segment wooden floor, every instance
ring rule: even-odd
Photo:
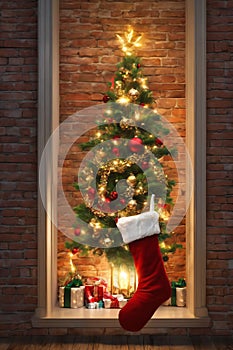
[[[68,350],[146,350],[233,350],[233,338],[225,337],[200,337],[194,336],[190,337],[172,336],[153,336],[149,335],[139,336],[122,336],[117,336],[94,337],[70,336],[46,337],[48,336],[34,337],[12,338],[10,340],[6,338],[0,339],[0,350]]]

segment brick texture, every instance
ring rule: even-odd
[[[0,175],[1,181],[0,195],[1,199],[0,233],[1,237],[0,250],[0,288],[1,311],[0,334],[4,336],[8,334],[19,334],[27,332],[31,327],[30,319],[37,304],[37,165],[37,24],[37,1],[1,1],[0,7],[1,11],[0,60],[1,81],[0,88],[0,105],[1,171]]]
[[[233,70],[232,57],[233,59],[233,48],[232,44],[233,34],[232,30],[233,22],[232,9],[233,1],[208,1],[207,3],[208,14],[207,21],[207,70],[208,78],[207,101],[207,304],[213,324],[213,332],[216,334],[224,334],[229,333],[232,328],[233,302],[233,241],[232,237],[233,217],[233,203],[232,199],[233,187],[233,179],[232,175],[233,165],[233,150],[232,146],[233,130],[232,126],[233,90],[232,78]]]
[[[0,336],[21,335],[75,334],[78,330],[63,328],[32,328],[31,319],[37,304],[37,161],[36,153],[37,119],[37,1],[9,1],[3,0],[0,4],[1,13],[0,54],[0,69],[1,73],[0,98],[1,178],[0,257],[0,293],[1,307]],[[120,1],[116,2],[99,0],[87,2],[81,1],[61,0],[61,13],[61,115],[63,119],[77,110],[99,102],[106,87],[106,82],[111,78],[120,55],[114,35],[117,31],[120,34],[130,21],[137,30],[145,34],[143,50],[139,54],[143,59],[144,71],[148,78],[150,88],[158,102],[159,111],[178,123],[184,123],[184,1]],[[207,0],[207,177],[207,304],[211,320],[210,329],[183,329],[165,330],[173,334],[210,334],[226,335],[232,333],[233,309],[233,292],[232,185],[232,111],[233,107],[232,96],[232,26],[233,18],[232,14],[233,2]],[[167,98],[176,102],[172,105],[167,105]],[[71,30],[67,32],[68,23]]]

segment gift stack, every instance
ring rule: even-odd
[[[172,281],[171,284],[171,290],[172,290],[171,294],[171,298],[170,298],[162,305],[170,306],[168,305],[182,307],[186,306],[186,283],[184,279],[180,279],[177,281]]]
[[[81,279],[75,277],[63,287],[59,287],[59,306],[65,308],[75,308],[73,309],[79,308],[84,306],[84,290],[85,288],[82,283]]]
[[[125,305],[127,301],[122,294],[115,295],[111,295],[107,290],[107,284],[105,280],[101,278],[86,278],[84,285],[80,277],[75,276],[62,287],[59,287],[59,306],[63,308],[79,308],[85,306],[89,309],[112,308],[121,308]]]
[[[88,309],[107,308],[120,308],[124,306],[127,301],[128,300],[124,299],[123,295],[110,295],[112,294],[107,291],[107,284],[105,280],[104,279],[92,278],[88,278],[86,282],[84,294],[85,296],[85,304]]]

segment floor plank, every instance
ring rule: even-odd
[[[115,336],[117,335],[111,336],[110,335],[108,336],[100,337],[96,339],[97,341],[95,345],[93,350],[128,350],[128,345],[127,336],[123,336],[121,335]]]
[[[139,335],[140,336],[134,335],[130,336],[128,336],[128,349],[131,350],[138,350],[143,349],[143,337]]]
[[[10,344],[10,342],[3,340],[2,340],[0,344],[0,350],[7,350]]]
[[[193,345],[195,350],[217,350],[215,346],[212,341],[212,338],[210,337],[197,336],[193,336],[191,337]]]
[[[163,350],[170,350],[169,343],[169,338],[167,336],[163,335],[154,335],[156,336],[152,336],[152,343],[154,347],[151,348],[154,350],[154,349]]]
[[[23,339],[13,339],[10,343],[7,349],[8,350],[24,350],[25,342]]]
[[[159,345],[154,344],[153,340],[153,336],[149,335],[145,335],[144,338],[144,345],[143,349],[146,350],[159,350]]]
[[[173,336],[168,338],[170,338],[170,348],[173,350],[194,350],[193,344],[190,338],[186,336]]]
[[[233,350],[233,337],[229,338],[230,337],[218,336],[213,338],[213,342],[217,350]]]
[[[52,343],[51,340],[49,345],[47,342],[47,346],[49,346],[49,350],[72,350],[74,349],[74,345],[76,337],[73,335],[74,336],[69,335],[71,336],[60,336],[53,338],[53,339]],[[47,350],[47,348],[45,349]]]
[[[95,337],[89,336],[91,337],[76,336],[74,340],[72,350],[94,350],[95,341]]]
[[[228,337],[194,336],[188,337],[182,336],[142,335],[138,336],[134,335],[94,336],[59,336],[23,337],[8,339],[1,339],[0,344],[0,350],[233,350],[233,338]]]

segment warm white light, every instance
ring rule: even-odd
[[[72,258],[70,258],[70,264],[71,272],[74,273],[75,273],[76,269],[72,261]]]
[[[117,101],[118,103],[125,104],[130,102],[129,98],[126,96],[121,96]]]
[[[106,114],[111,115],[112,113],[113,112],[109,109],[108,108],[105,112]]]
[[[129,276],[127,272],[123,270],[121,270],[119,274],[119,279],[120,289],[123,290],[128,290],[129,284]]]
[[[134,32],[135,31],[131,28],[129,28],[128,32],[124,33],[124,38],[117,34],[116,35],[119,40],[122,47],[122,51],[127,55],[130,56],[135,48],[140,47],[141,45],[140,41],[142,37],[142,35],[135,37]]]

